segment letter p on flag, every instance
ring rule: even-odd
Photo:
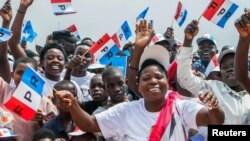
[[[239,6],[234,3],[233,3],[229,0],[212,0],[205,11],[204,10],[203,17],[204,17],[209,21],[213,22],[213,23],[222,28],[224,28],[225,25],[228,20],[234,13],[237,9],[238,7]]]
[[[22,118],[28,121],[32,119],[35,115],[40,105],[41,100],[42,96],[43,86],[44,88],[45,81],[38,73],[29,66],[27,66],[20,82],[12,97],[3,105],[12,112],[16,114]]]

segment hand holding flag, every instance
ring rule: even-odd
[[[245,14],[244,14],[239,18],[235,21],[235,26],[241,37],[249,37],[250,39],[250,11],[249,9],[245,9]]]
[[[14,113],[18,115],[24,119],[28,121],[32,119],[35,115],[40,104],[41,99],[42,97],[42,93],[45,82],[43,78],[34,70],[29,66],[27,66],[19,84],[13,95],[10,99],[10,100],[5,103],[4,106],[8,109]]]

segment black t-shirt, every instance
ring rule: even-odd
[[[98,105],[93,101],[86,101],[88,102],[84,102],[81,104],[81,108],[87,112],[88,114],[92,115],[92,114],[98,107]]]

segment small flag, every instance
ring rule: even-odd
[[[212,0],[205,11],[204,10],[203,17],[204,17],[208,20],[212,22],[222,28],[224,28],[225,25],[228,20],[234,13],[237,9],[238,7],[239,6],[234,3],[233,3],[229,0]]]
[[[115,43],[107,33],[103,36],[103,37],[96,42],[90,49],[90,52],[93,54],[97,61],[98,61],[102,64],[109,64],[112,60],[115,55],[120,51],[116,44]]]
[[[31,43],[32,43],[35,38],[37,37],[37,34],[34,30],[31,22],[29,19],[29,22],[28,20],[24,26],[22,34],[23,34],[22,40],[27,41]]]
[[[120,29],[111,37],[116,44],[121,50],[122,48],[126,43],[131,36],[132,36],[132,32],[130,27],[127,21],[125,21],[122,25]]]
[[[75,37],[79,39],[80,41],[81,39],[79,33],[77,30],[76,26],[74,24],[69,27],[65,29],[71,31],[74,36]]]
[[[154,45],[155,43],[160,41],[165,40],[164,36],[161,34],[158,33],[154,35],[151,41],[151,43],[152,41]]]
[[[175,16],[175,20],[177,21],[179,26],[181,27],[185,21],[187,16],[187,11],[183,6],[181,2],[179,2],[177,8]]]
[[[13,34],[11,33],[13,32],[5,28],[0,28],[0,43],[3,42],[7,41],[11,38]]]
[[[74,12],[71,2],[71,0],[51,0],[51,1],[53,12],[55,15],[60,15],[73,14],[77,12],[75,10]]]
[[[210,73],[211,72],[219,68],[218,55],[219,54],[215,54],[212,58],[207,67],[205,73],[205,74],[207,77]]]
[[[136,18],[136,22],[137,22],[141,19],[144,19],[149,9],[149,7],[148,7],[140,13]]]
[[[120,69],[123,74],[124,78],[126,75],[127,61],[128,56],[115,56],[112,61],[112,65],[115,69],[116,68]]]
[[[21,81],[18,86],[10,100],[5,103],[4,106],[12,112],[18,115],[24,119],[28,121],[32,119],[35,115],[37,110],[39,107],[42,96],[42,93],[45,82],[43,78],[34,70],[30,67],[28,67],[30,66],[26,67],[25,71],[22,77]]]

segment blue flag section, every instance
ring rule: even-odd
[[[125,56],[115,56],[112,61],[112,65],[115,69],[116,68],[120,69],[124,76],[125,77],[126,77],[126,73],[127,63],[127,58],[129,57]]]
[[[127,41],[129,38],[130,37],[132,36],[132,32],[129,25],[127,21],[125,21],[122,25],[121,27]]]
[[[0,43],[3,42],[8,41],[12,36],[12,31],[9,30],[5,28],[0,28]]]
[[[116,44],[114,44],[101,58],[99,61],[101,64],[105,64],[106,65],[111,63],[114,57],[120,50]]]
[[[26,68],[21,80],[22,81],[28,86],[31,88],[40,95],[42,96],[43,87],[45,83],[44,79],[34,70],[30,67],[29,66],[27,67]]]
[[[217,24],[219,27],[224,28],[225,25],[228,20],[234,13],[237,9],[238,7],[238,5],[234,4],[236,3],[233,3],[226,13],[224,15]]]
[[[31,43],[33,42],[33,41],[37,36],[37,34],[34,30],[32,26],[32,24],[30,20],[28,21],[27,21],[24,28],[22,33],[23,33],[22,41],[23,40],[27,41]]]
[[[149,7],[148,7],[140,13],[136,18],[136,22],[137,22],[141,19],[144,19],[149,9]]]

